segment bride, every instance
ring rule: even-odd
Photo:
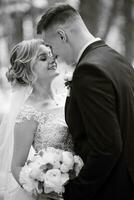
[[[38,39],[34,39],[21,42],[16,45],[11,52],[10,60],[11,66],[7,73],[7,77],[12,86],[12,99],[9,113],[4,118],[1,124],[0,129],[0,196],[3,196],[3,200],[31,200],[35,197],[30,196],[21,186],[19,182],[19,174],[27,159],[31,147],[32,145],[36,152],[47,146],[51,146],[62,149],[72,150],[72,141],[70,136],[67,131],[67,127],[64,121],[64,102],[62,96],[53,94],[55,93],[51,86],[52,82],[59,74],[57,70],[57,65],[54,57],[49,47],[45,46],[43,41]]]

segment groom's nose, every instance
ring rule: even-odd
[[[50,58],[50,63],[52,63],[56,62],[56,57],[52,55]]]
[[[50,48],[53,56],[56,60],[58,57],[54,52],[52,46],[49,45]]]

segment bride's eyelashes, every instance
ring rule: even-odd
[[[47,53],[49,54],[41,54],[38,56],[40,61],[45,61],[49,58],[53,57],[52,53]]]
[[[38,57],[39,60],[42,61],[46,61],[48,56],[45,54],[40,54]]]
[[[41,57],[40,58],[41,61],[46,61],[47,59],[47,57],[45,56],[43,56]]]

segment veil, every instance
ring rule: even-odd
[[[8,113],[5,114],[2,121],[0,125],[0,197],[3,196],[4,196],[4,200],[9,200],[10,198],[9,194],[9,190],[11,190],[11,186],[10,188],[8,187],[10,179],[11,173],[11,164],[13,152],[14,136],[14,129],[15,121],[20,109],[28,98],[32,92],[32,87],[30,86],[21,86],[17,85],[12,88],[11,100],[10,107]],[[12,186],[14,185],[12,184],[11,184]],[[16,187],[15,185],[13,186]],[[15,183],[15,179],[14,182]]]

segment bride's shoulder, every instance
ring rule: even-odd
[[[37,112],[37,111],[34,107],[34,106],[26,104],[25,104],[20,108],[20,112],[19,110],[17,117],[16,118],[16,123],[24,122],[26,120],[30,120],[39,121],[39,112]]]

